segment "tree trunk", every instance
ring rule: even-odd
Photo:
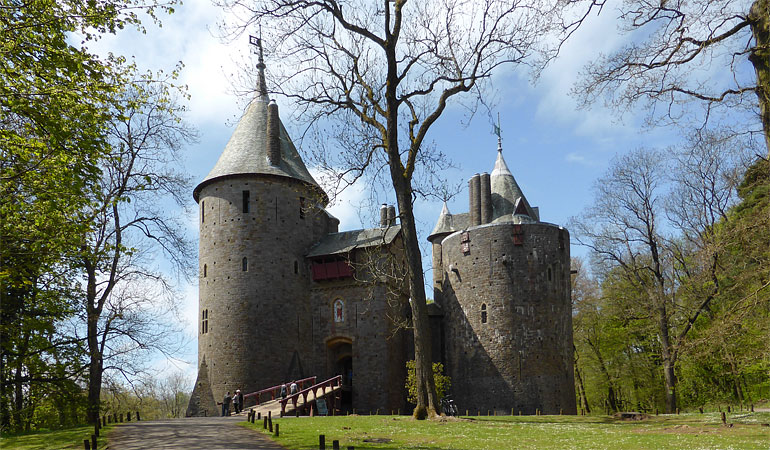
[[[767,151],[770,158],[770,0],[754,0],[749,13],[749,18],[752,34],[756,42],[754,49],[748,57],[755,70],[757,79],[757,94],[759,102],[760,118],[762,123]]]
[[[102,370],[103,372],[102,355],[99,347],[98,330],[98,322],[101,311],[96,299],[97,295],[96,286],[96,275],[95,270],[86,257],[85,266],[88,278],[86,290],[87,330],[87,340],[89,355],[89,372],[88,387],[87,420],[88,424],[96,423],[100,416],[100,392],[102,381]]]
[[[613,381],[607,369],[599,348],[597,344],[589,339],[587,341],[596,355],[600,370],[605,377],[608,385],[607,400],[608,407],[615,411],[619,411],[619,406],[617,400]]]
[[[671,351],[667,315],[666,308],[663,303],[664,299],[657,300],[662,303],[657,309],[658,317],[658,323],[661,351],[661,358],[663,365],[664,373],[666,405],[666,413],[670,414],[675,412],[677,407],[676,392],[676,376],[674,372],[674,368],[675,362]]]
[[[438,402],[432,368],[432,363],[430,331],[428,319],[421,258],[412,207],[412,193],[410,188],[399,174],[395,174],[393,178],[398,204],[407,263],[409,271],[409,287],[411,299],[412,323],[414,338],[415,363],[417,383],[417,405],[415,409],[415,416],[419,418],[426,414],[429,418],[436,415]]]
[[[577,381],[581,407],[584,409],[586,414],[590,414],[590,410],[581,373],[579,369],[578,358],[578,353],[573,343],[574,360],[575,376]]]

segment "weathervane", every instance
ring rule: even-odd
[[[500,115],[498,111],[498,123],[496,124],[493,123],[493,127],[494,131],[493,132],[498,138],[498,151],[501,152],[502,150],[502,140],[501,135],[502,133],[500,125]]]
[[[258,86],[257,91],[263,95],[267,95],[267,92],[265,76],[265,70],[266,66],[264,62],[263,53],[262,41],[261,36],[261,25],[259,31],[259,37],[249,35],[249,43],[254,46],[258,55],[258,61],[257,65],[258,73]]]

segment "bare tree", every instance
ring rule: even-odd
[[[716,236],[714,227],[727,219],[729,207],[735,203],[737,182],[745,167],[740,151],[732,147],[728,136],[717,133],[698,132],[691,138],[688,145],[678,150],[670,149],[671,161],[661,151],[637,150],[615,159],[606,175],[597,181],[595,202],[582,217],[570,219],[578,242],[589,247],[609,271],[622,278],[638,295],[636,299],[637,313],[654,325],[658,338],[666,388],[666,411],[673,412],[677,408],[675,366],[694,323],[720,292],[718,271],[719,259],[725,247]]]
[[[82,316],[86,323],[86,339],[88,352],[89,422],[98,419],[103,372],[108,369],[121,370],[127,377],[137,368],[130,363],[138,351],[165,350],[168,342],[170,321],[164,321],[165,313],[174,307],[173,283],[151,260],[164,254],[171,266],[188,275],[194,256],[190,242],[185,236],[180,221],[169,214],[168,205],[162,205],[162,199],[184,206],[189,184],[187,176],[179,172],[179,156],[183,145],[194,138],[194,133],[181,121],[178,112],[184,109],[178,106],[171,78],[153,79],[148,75],[137,80],[123,92],[121,107],[122,119],[111,124],[109,131],[112,151],[102,162],[102,178],[96,189],[86,220],[92,227],[85,237],[78,259],[84,273],[85,285]]]
[[[506,65],[525,66],[538,71],[544,62],[555,56],[561,43],[573,32],[594,4],[590,1],[535,0],[526,2],[491,0],[434,0],[424,1],[390,0],[369,1],[309,0],[220,0],[220,4],[237,12],[244,22],[235,27],[235,35],[258,23],[273,42],[272,49],[287,69],[274,83],[274,91],[294,101],[311,124],[325,128],[343,150],[326,151],[325,165],[343,172],[336,179],[350,184],[368,173],[382,174],[394,190],[399,211],[408,273],[418,384],[418,404],[414,414],[419,418],[435,415],[438,403],[432,375],[429,332],[421,257],[413,209],[413,201],[421,192],[414,179],[431,162],[443,159],[429,144],[428,133],[453,99],[465,97],[472,112],[475,108],[482,89],[496,69]]]
[[[617,9],[622,31],[635,37],[644,36],[612,54],[602,56],[586,67],[584,76],[574,89],[576,93],[586,104],[602,96],[608,103],[623,111],[636,102],[646,102],[652,115],[678,121],[687,113],[686,105],[694,100],[704,106],[706,120],[717,111],[730,115],[726,122],[732,123],[735,133],[761,135],[770,156],[770,0],[627,0]],[[753,66],[754,75],[748,67]]]

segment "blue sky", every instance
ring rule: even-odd
[[[540,207],[541,220],[563,225],[573,216],[578,215],[592,201],[592,184],[605,170],[610,159],[616,154],[640,146],[666,146],[674,143],[675,135],[666,129],[643,130],[640,118],[631,111],[620,120],[617,114],[597,106],[590,110],[578,110],[569,93],[582,66],[602,51],[609,52],[623,44],[615,29],[614,14],[607,14],[602,17],[592,17],[564,48],[560,57],[544,72],[536,86],[530,83],[528,73],[504,66],[493,80],[495,113],[500,113],[504,154],[510,168],[531,204]],[[204,0],[189,0],[171,16],[162,18],[162,29],[146,21],[147,35],[126,31],[115,37],[109,35],[91,46],[97,52],[111,52],[135,58],[140,67],[147,69],[171,69],[178,60],[185,63],[180,82],[187,84],[191,97],[187,119],[200,132],[200,141],[187,149],[186,168],[197,185],[215,164],[247,99],[236,94],[233,85],[238,75],[238,63],[251,59],[247,36],[232,42],[223,42],[216,36],[222,12]],[[445,174],[450,180],[465,182],[473,173],[492,170],[496,155],[497,141],[486,111],[480,111],[466,127],[468,118],[464,109],[452,105],[434,127],[429,137],[459,168]],[[194,378],[197,353],[197,283],[184,286],[183,319],[187,324],[189,344],[185,353],[179,356],[183,369]],[[357,206],[366,195],[365,186],[357,186],[343,194],[329,210],[341,220],[340,230],[373,226],[366,217],[359,217]],[[434,225],[442,204],[437,201],[419,203],[416,208],[422,242]],[[449,203],[450,212],[467,212],[467,183],[464,191]],[[189,233],[196,243],[198,232],[195,205],[190,194]],[[278,97],[283,121],[291,133],[293,128],[286,118],[293,105]],[[572,254],[582,256],[587,252],[573,243]],[[392,196],[379,200],[394,203]],[[428,263],[431,255],[423,254]],[[268,72],[272,62],[267,58]]]

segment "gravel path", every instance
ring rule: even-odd
[[[277,445],[261,434],[235,424],[244,421],[244,417],[202,417],[156,421],[148,421],[124,423],[112,430],[108,436],[109,450],[142,450],[151,449],[208,450],[243,449],[286,450],[281,446]]]

